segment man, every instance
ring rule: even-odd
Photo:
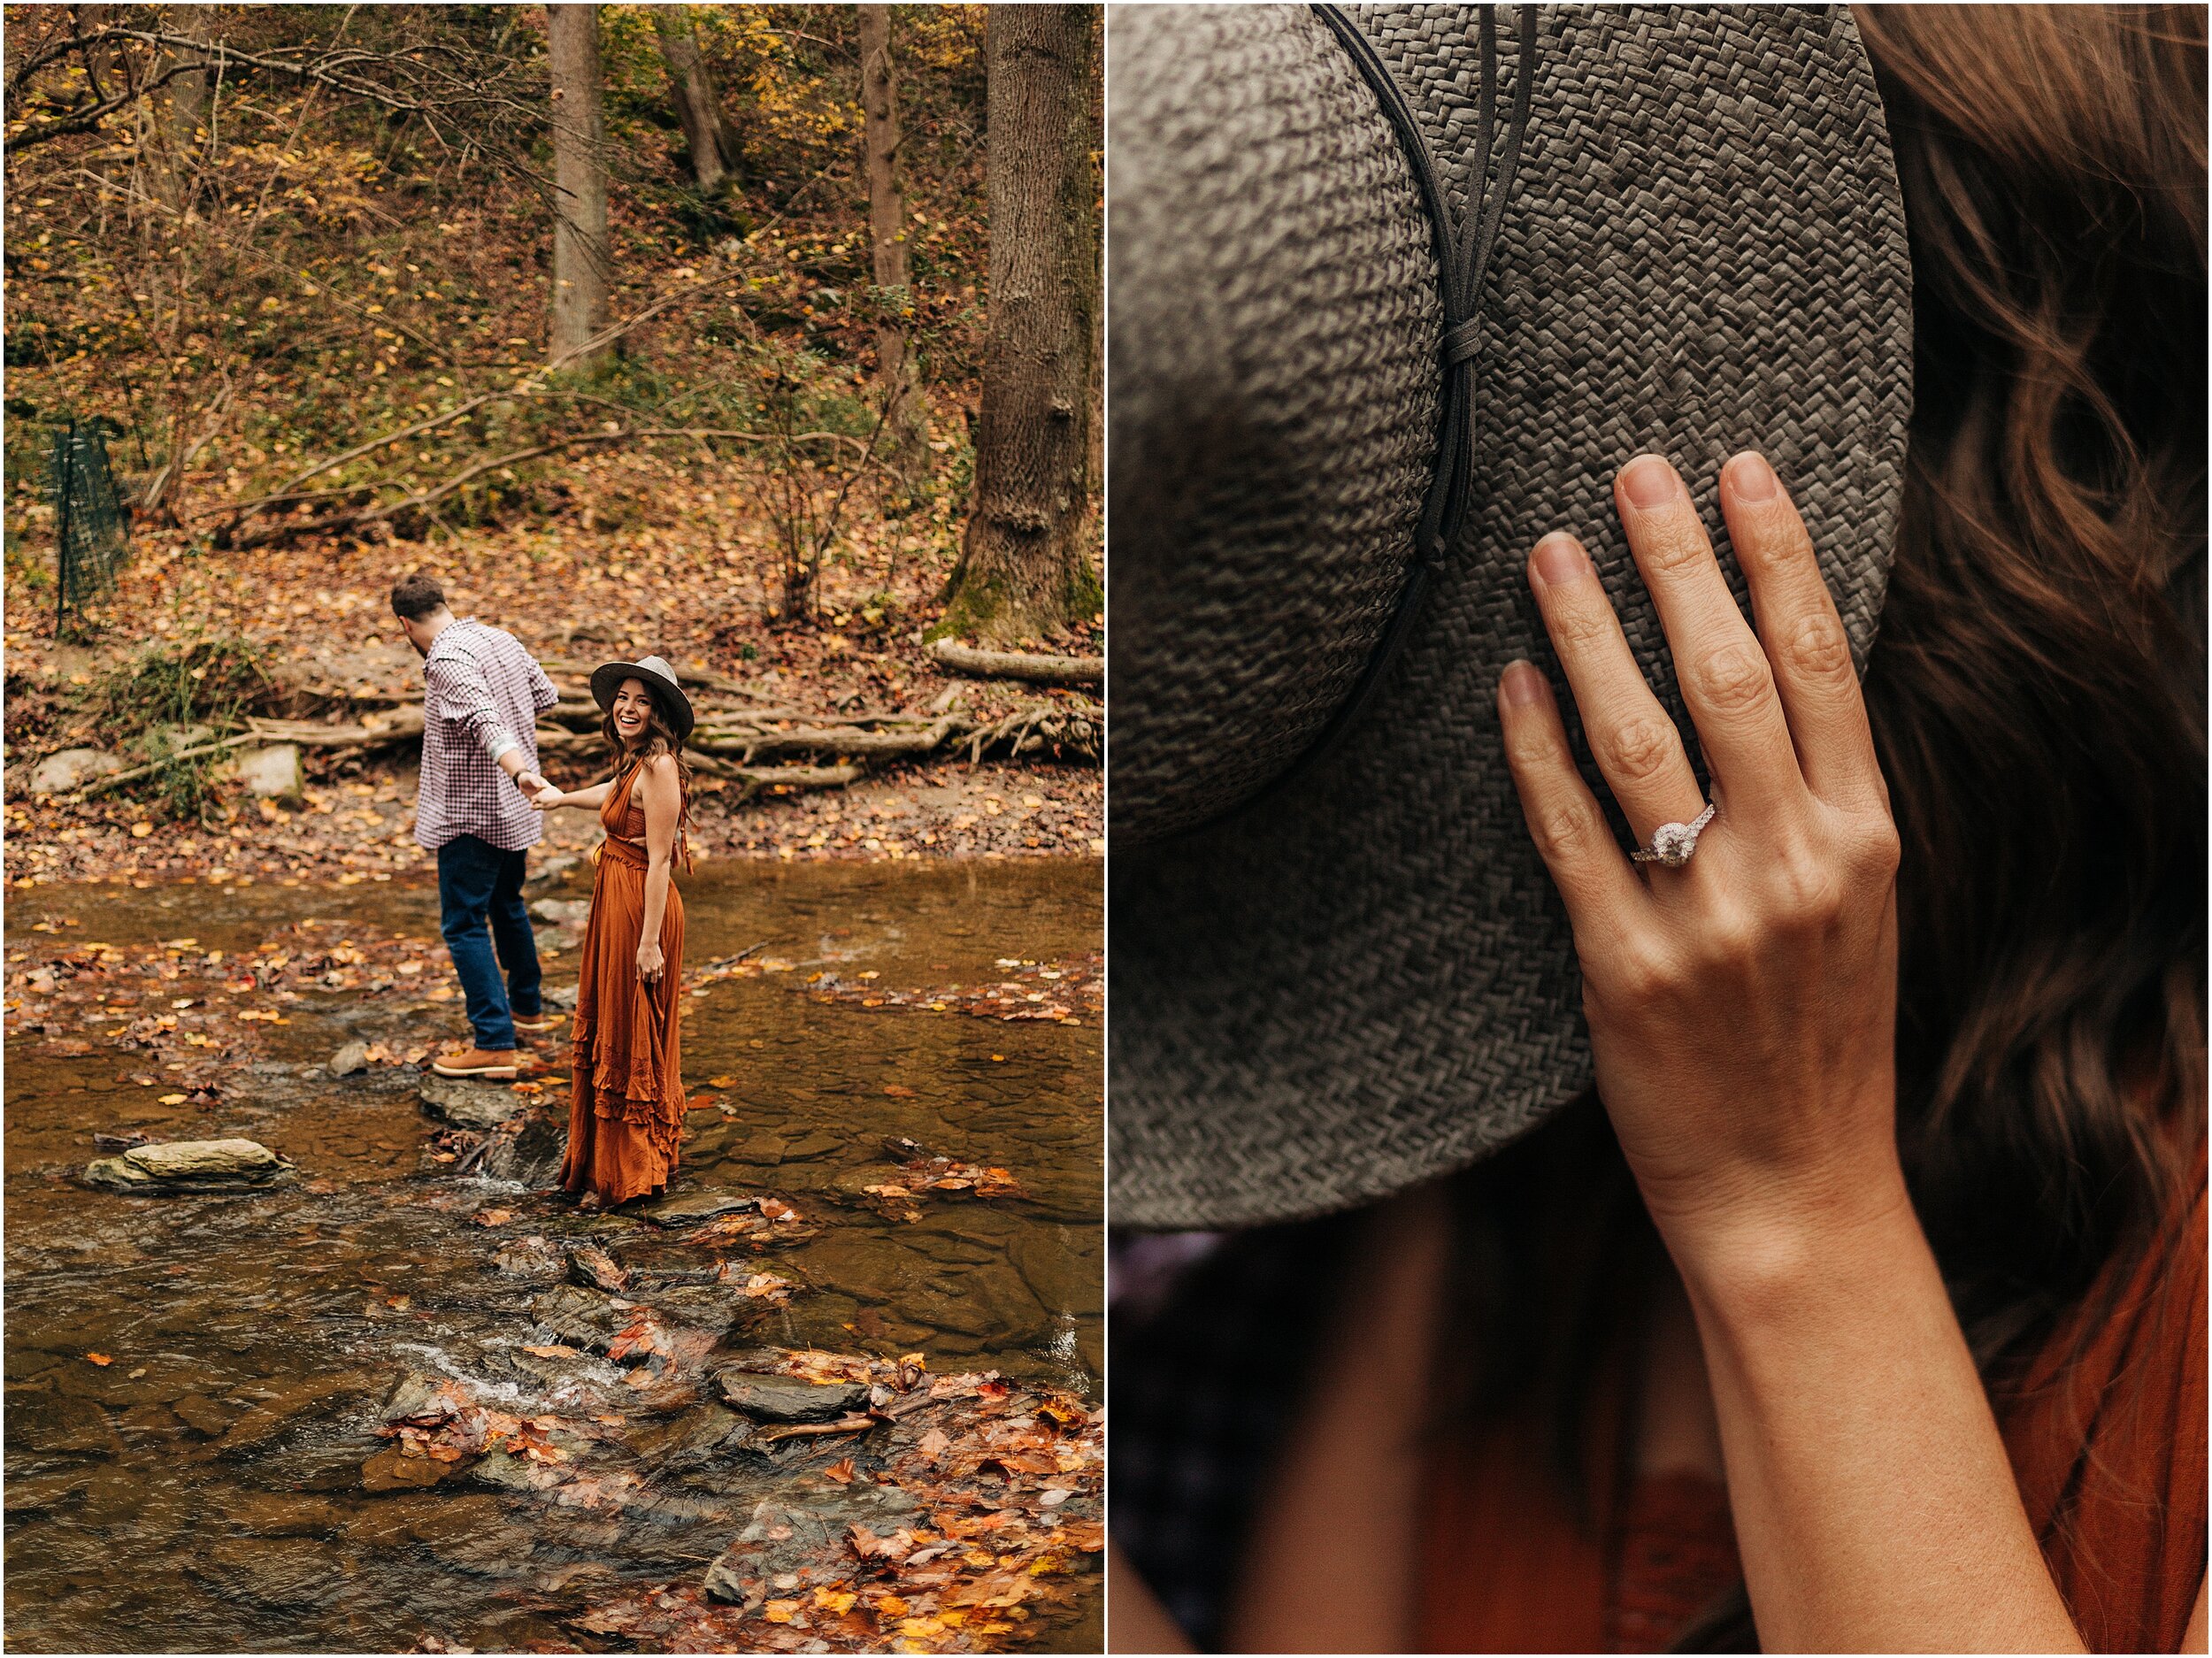
[[[542,817],[527,802],[549,785],[536,771],[535,716],[558,701],[555,688],[525,648],[510,634],[474,620],[455,618],[436,580],[411,574],[394,586],[390,604],[410,642],[424,658],[425,724],[415,837],[437,854],[442,932],[465,994],[472,1045],[437,1055],[432,1068],[441,1076],[503,1080],[518,1076],[518,1032],[548,1032],[560,1021],[542,1009],[541,970],[522,889],[527,848],[542,836]]]

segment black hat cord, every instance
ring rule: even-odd
[[[1487,188],[1497,122],[1498,57],[1494,4],[1482,7],[1479,25],[1479,74],[1468,213],[1463,221],[1453,213],[1432,152],[1402,88],[1355,20],[1338,4],[1314,4],[1311,9],[1338,40],[1372,92],[1399,141],[1424,199],[1443,275],[1443,407],[1437,461],[1416,530],[1415,558],[1386,626],[1353,691],[1304,752],[1256,794],[1210,821],[1240,815],[1307,773],[1335,747],[1365,711],[1408,640],[1443,559],[1457,541],[1472,494],[1474,421],[1480,315],[1488,268],[1517,171],[1532,104],[1539,28],[1536,5],[1525,0],[1517,7],[1518,67],[1513,97],[1497,151],[1495,188]]]

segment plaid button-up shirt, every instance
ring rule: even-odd
[[[536,770],[535,715],[558,701],[557,690],[523,646],[510,634],[472,619],[457,619],[441,631],[424,660],[425,725],[415,835],[419,843],[433,850],[463,834],[473,834],[505,851],[525,848],[542,838],[542,819],[497,762],[510,748],[521,748],[526,771]]]

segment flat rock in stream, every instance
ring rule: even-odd
[[[607,1296],[571,1284],[563,1284],[534,1299],[530,1313],[535,1324],[551,1335],[557,1343],[603,1354],[612,1338],[626,1326],[634,1311],[614,1307]]]
[[[654,1424],[634,1432],[628,1442],[632,1449],[657,1469],[667,1473],[683,1473],[719,1462],[743,1449],[755,1432],[754,1423],[718,1404],[706,1403],[686,1411],[665,1423]]]
[[[528,1112],[527,1101],[503,1082],[488,1084],[426,1075],[419,1085],[419,1096],[425,1109],[457,1126],[484,1132]]]
[[[328,1063],[326,1069],[332,1077],[342,1078],[366,1071],[370,1064],[368,1044],[360,1040],[352,1040],[342,1046]]]
[[[870,1393],[864,1385],[819,1384],[792,1378],[764,1375],[726,1368],[715,1377],[723,1397],[732,1409],[757,1421],[779,1424],[826,1424],[868,1408]]]
[[[788,1295],[749,1294],[740,1287],[716,1283],[663,1285],[629,1291],[669,1320],[723,1336],[752,1323],[788,1300]]]
[[[527,1117],[516,1133],[494,1135],[478,1170],[488,1178],[515,1181],[535,1188],[551,1184],[557,1177],[566,1150],[565,1125],[539,1113]]]
[[[852,1562],[844,1544],[848,1528],[856,1523],[886,1533],[920,1508],[919,1501],[896,1486],[855,1484],[847,1488],[797,1499],[763,1498],[736,1539],[708,1569],[702,1587],[710,1598],[728,1604],[759,1603],[772,1590],[776,1578],[793,1573],[807,1574],[823,1584],[851,1573]]]
[[[429,1424],[443,1421],[460,1413],[467,1404],[459,1384],[442,1378],[419,1371],[408,1371],[395,1385],[380,1410],[379,1420],[387,1425],[402,1423]]]
[[[201,1141],[162,1142],[135,1147],[116,1157],[98,1159],[88,1165],[83,1177],[88,1183],[112,1190],[146,1195],[240,1192],[264,1189],[291,1173],[293,1167],[264,1145],[242,1138]]]
[[[408,1455],[403,1447],[395,1446],[375,1455],[362,1464],[362,1488],[373,1493],[426,1488],[466,1471],[466,1458],[448,1462],[426,1456]]]
[[[625,1212],[659,1226],[672,1228],[697,1224],[729,1214],[750,1212],[758,1209],[759,1198],[729,1192],[703,1192],[669,1197]]]
[[[570,1280],[578,1286],[611,1293],[618,1293],[629,1288],[631,1275],[604,1250],[590,1242],[572,1244],[567,1249],[567,1269]]]

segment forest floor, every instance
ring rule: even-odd
[[[415,746],[302,750],[304,787],[277,801],[167,772],[90,798],[31,792],[31,773],[58,750],[95,747],[133,766],[163,758],[160,735],[251,713],[342,725],[420,700],[420,669],[388,610],[392,581],[419,570],[442,581],[457,611],[511,631],[546,663],[583,664],[653,653],[810,725],[882,714],[974,723],[1049,703],[1083,739],[974,761],[956,737],[921,761],[868,763],[841,788],[700,779],[694,852],[712,857],[1098,856],[1103,849],[1099,694],[950,677],[924,649],[959,554],[972,484],[987,297],[981,12],[956,6],[902,19],[910,331],[926,371],[927,445],[903,482],[869,460],[877,338],[849,17],[756,8],[701,19],[721,84],[741,85],[746,182],[714,204],[685,185],[652,30],[628,9],[608,9],[611,139],[626,159],[611,203],[615,317],[642,320],[594,371],[545,372],[548,220],[535,185],[497,172],[446,173],[441,147],[345,107],[295,107],[265,88],[237,88],[203,179],[204,216],[173,227],[117,192],[154,164],[114,132],[43,149],[7,202],[10,358],[5,580],[5,876],[10,879],[364,879],[425,867],[411,837]],[[58,638],[47,444],[63,418],[107,423],[109,460],[127,496],[176,461],[159,510],[141,516],[116,585]],[[387,524],[253,547],[281,518],[253,510],[319,457],[315,480],[388,501],[463,475],[476,481]],[[254,664],[247,698],[180,680],[220,657]],[[1038,651],[1098,656],[1102,615],[1028,642]],[[787,570],[796,542],[821,555],[796,625]],[[582,784],[596,765],[588,740],[543,766],[556,783]],[[550,819],[551,856],[596,832],[585,813]],[[511,55],[541,50],[528,22],[521,37],[459,46]],[[265,11],[250,24],[287,40],[309,17]],[[829,449],[765,441],[793,425]],[[583,674],[553,668],[565,697],[582,697]]]
[[[84,745],[128,758],[161,710],[124,710],[122,730],[111,687],[150,657],[181,662],[212,641],[244,649],[268,678],[264,702],[336,725],[368,708],[419,702],[420,666],[388,610],[390,582],[419,568],[441,579],[455,611],[509,630],[545,662],[582,664],[658,653],[683,671],[717,673],[760,701],[826,718],[879,712],[992,718],[1039,700],[1095,710],[1095,694],[951,676],[924,649],[949,532],[944,507],[860,518],[845,557],[825,568],[818,624],[780,630],[763,621],[776,572],[766,528],[689,481],[680,466],[639,456],[580,463],[599,497],[643,502],[639,522],[607,529],[558,523],[426,544],[396,541],[204,552],[180,536],[144,535],[85,643],[60,643],[33,592],[11,591],[6,644],[7,878],[13,882],[96,879],[369,879],[423,868],[430,856],[412,841],[416,756],[412,744],[363,753],[303,749],[304,790],[288,802],[219,790],[196,813],[178,815],[152,793],[123,788],[89,799],[33,796],[28,777],[44,754]],[[757,792],[699,777],[695,856],[797,859],[1102,855],[1103,785],[1094,758],[969,760],[956,748],[871,771],[846,787]],[[588,813],[550,814],[545,857],[576,855],[597,834]],[[1035,643],[1054,651],[1096,654],[1099,629],[1089,623]],[[575,787],[600,771],[598,761],[565,756],[544,765],[555,782]],[[583,696],[582,675],[555,666],[564,696]]]

